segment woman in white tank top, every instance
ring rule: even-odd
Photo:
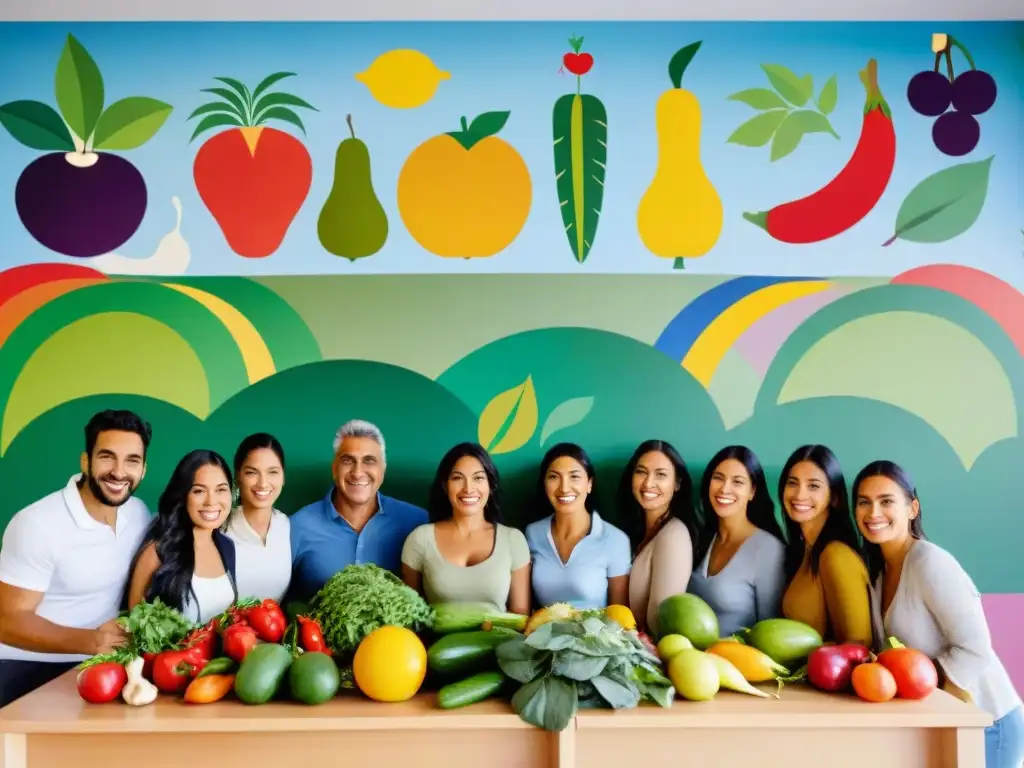
[[[231,474],[228,465],[218,453],[207,450],[195,450],[183,457],[174,470],[159,500],[158,513],[149,527],[131,568],[128,607],[158,598],[197,623],[205,623],[226,610],[239,596],[235,585],[234,543],[219,531],[230,511],[232,496]]]
[[[233,463],[237,501],[223,532],[235,542],[237,561],[237,585],[240,596],[261,599],[270,598],[280,603],[290,584],[292,565],[289,517],[275,507],[285,482],[285,454],[280,442],[269,433],[256,433],[242,440],[236,452]]]

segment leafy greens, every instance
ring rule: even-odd
[[[560,731],[567,727],[580,708],[632,708],[645,699],[664,707],[671,706],[676,691],[661,670],[660,660],[647,649],[634,632],[628,632],[600,612],[586,612],[580,618],[547,622],[527,636],[514,638],[497,647],[496,654],[499,666],[505,675],[522,684],[512,698],[513,709],[526,723],[551,731]]]

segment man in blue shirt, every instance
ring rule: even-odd
[[[339,429],[334,442],[335,453],[332,467],[334,486],[325,497],[304,507],[291,516],[292,579],[288,597],[307,601],[335,574],[350,564],[373,563],[397,574],[400,569],[400,556],[405,539],[414,528],[429,521],[427,513],[423,508],[381,494],[379,490],[385,475],[386,451],[384,438],[378,427],[366,421],[352,419]]]

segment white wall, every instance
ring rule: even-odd
[[[29,20],[325,20],[455,19],[598,20],[602,19],[659,20],[767,19],[868,20],[1024,20],[1024,0],[784,0],[566,0],[326,0],[0,0],[0,21]]]

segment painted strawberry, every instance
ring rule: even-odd
[[[306,146],[292,134],[264,125],[269,120],[276,119],[290,124],[305,132],[304,125],[293,108],[317,109],[293,94],[269,91],[271,85],[295,73],[279,72],[268,76],[251,91],[242,83],[232,78],[220,77],[214,78],[228,86],[203,89],[222,99],[199,106],[188,118],[201,118],[190,140],[210,129],[227,127],[203,143],[194,158],[193,171],[197,192],[223,232],[229,246],[238,255],[249,258],[266,258],[279,248],[290,226],[309,193],[312,179],[312,161]]]
[[[593,66],[594,60],[592,55],[586,52],[580,53],[584,38],[573,35],[568,41],[573,50],[564,54],[563,59],[563,68],[578,77],[587,74]]]

